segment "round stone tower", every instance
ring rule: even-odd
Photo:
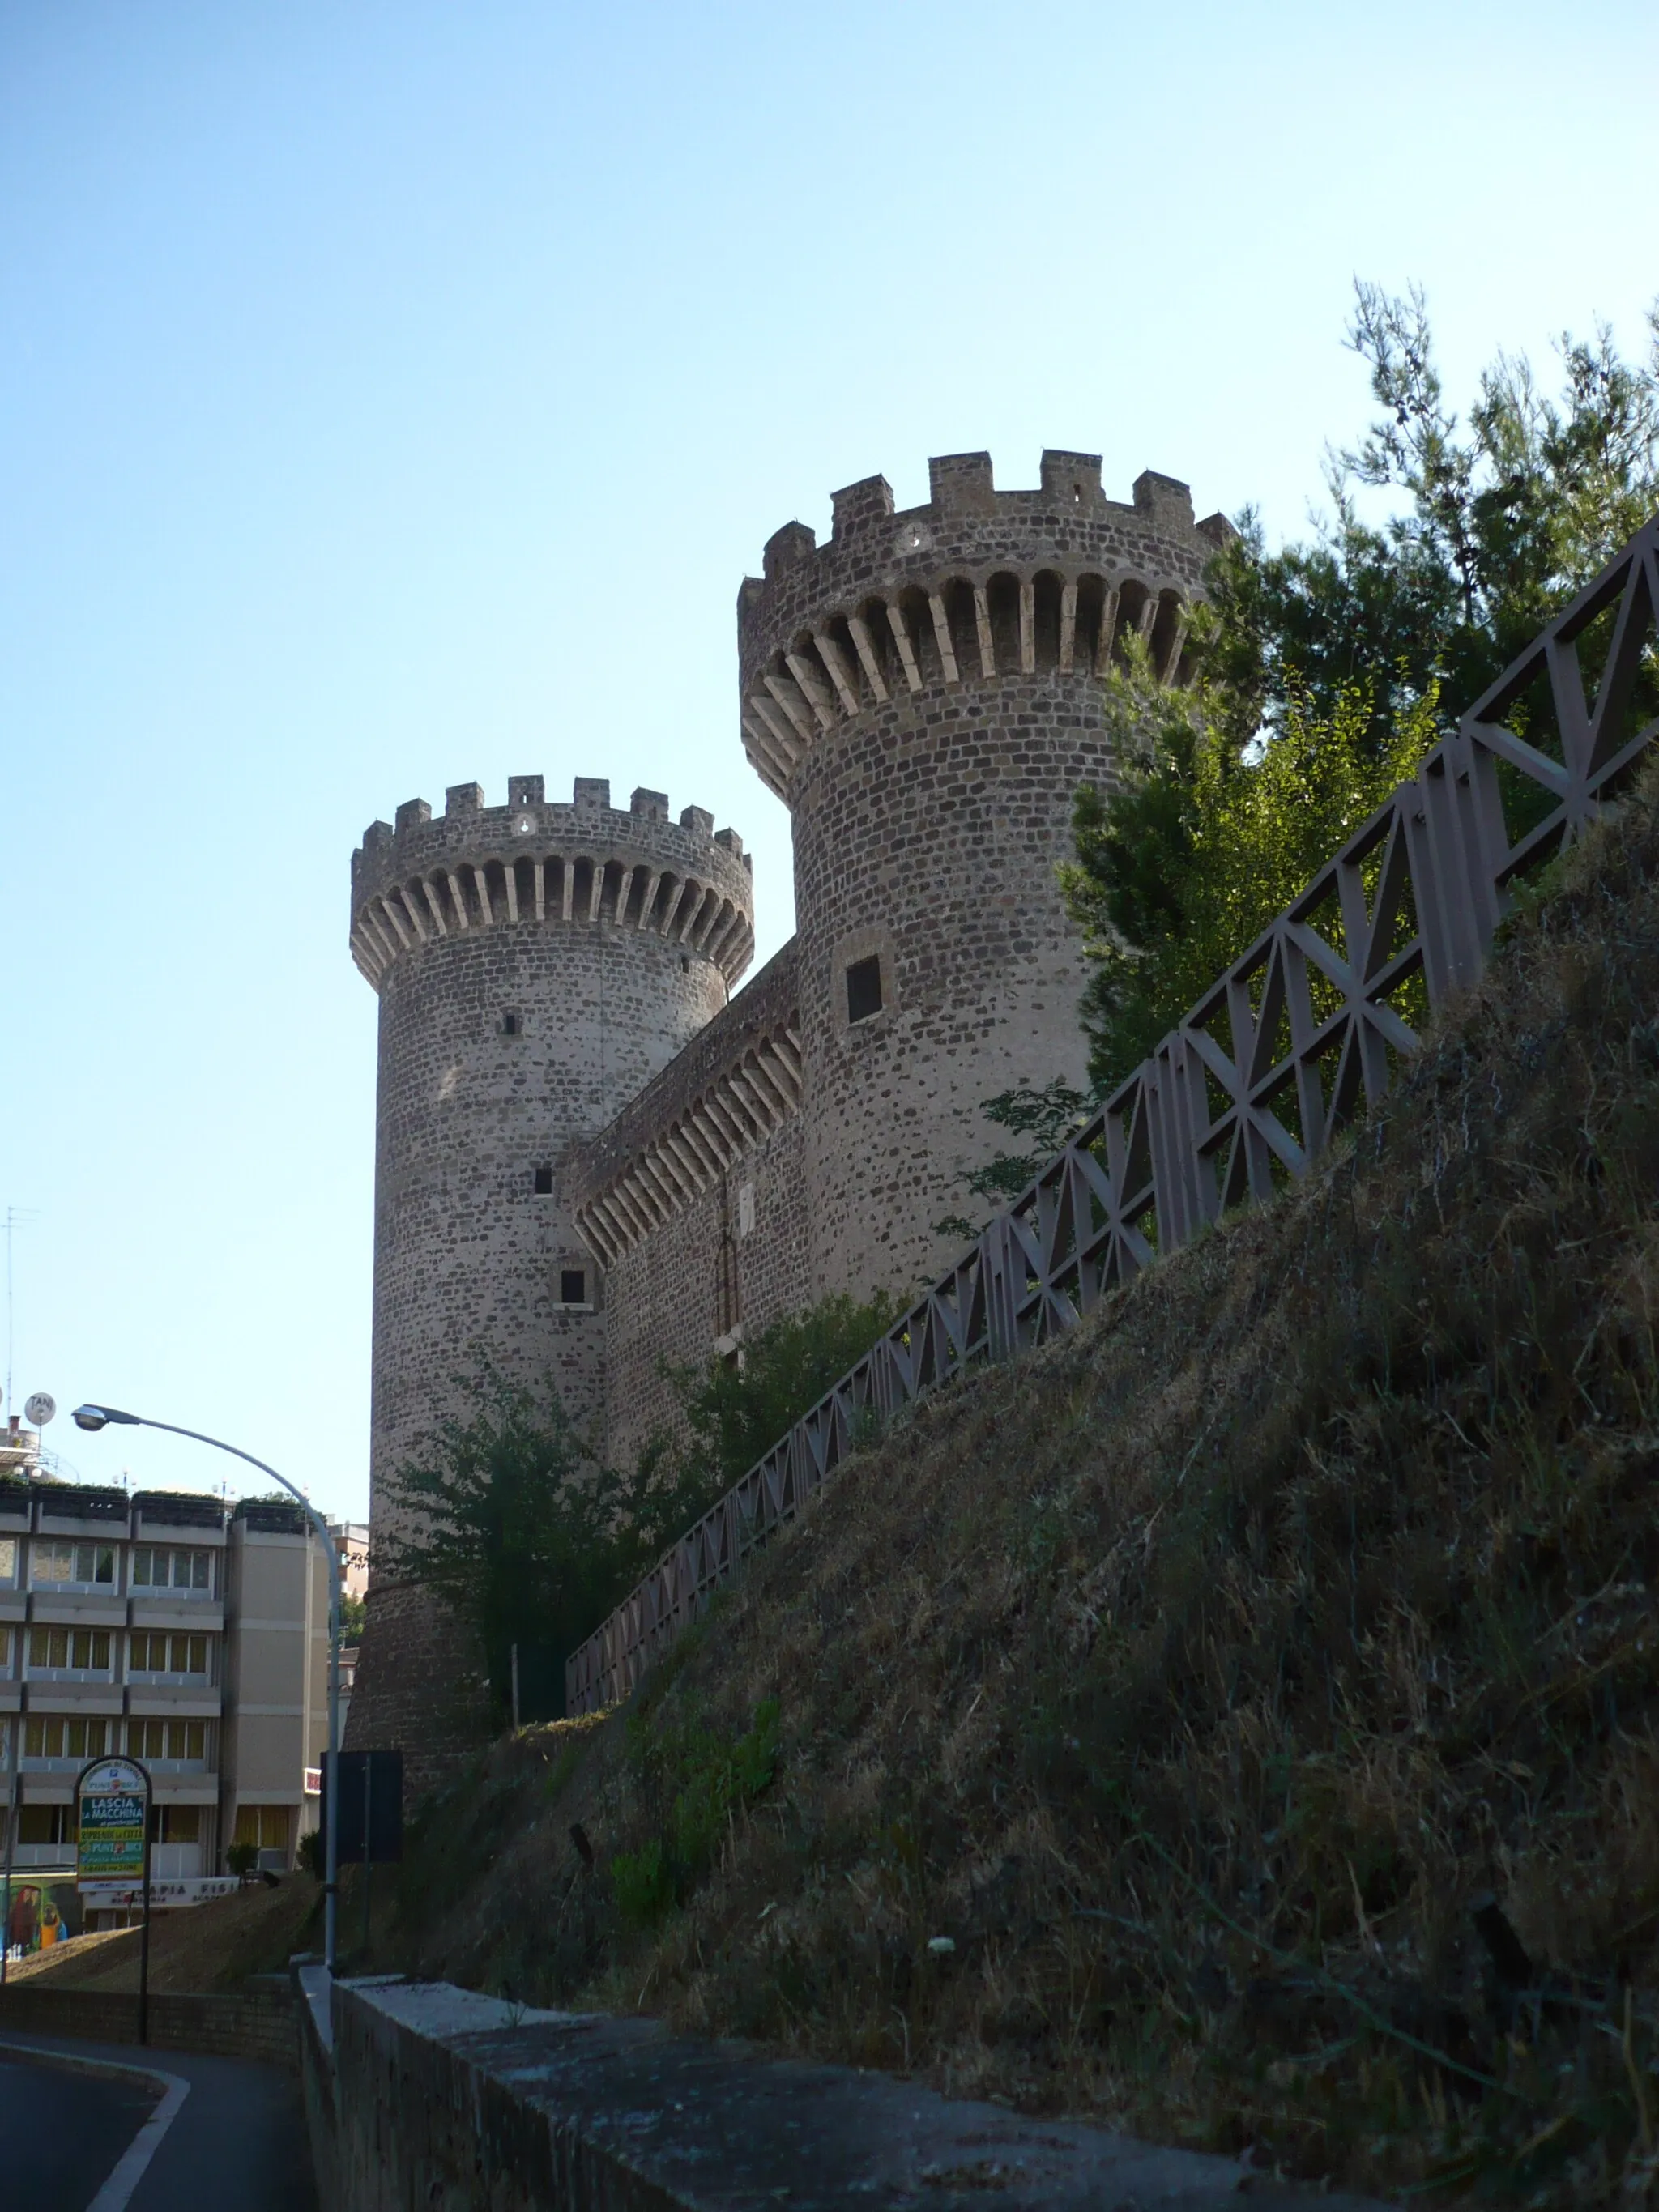
[[[557,1162],[572,1139],[599,1130],[719,1011],[753,952],[751,866],[736,835],[694,806],[672,822],[665,795],[636,790],[628,811],[611,808],[606,781],[577,778],[571,805],[546,803],[541,777],[510,778],[507,806],[486,808],[476,784],[452,787],[441,820],[419,799],[369,827],[351,865],[352,954],[380,998],[371,1442],[372,1534],[392,1526],[385,1480],[455,1402],[450,1378],[471,1368],[476,1344],[505,1377],[538,1390],[552,1382],[573,1420],[602,1447],[604,1285],[559,1194]],[[403,1747],[410,1796],[428,1787],[478,1725],[477,1673],[456,1632],[415,1589],[385,1577],[371,1582],[369,1626],[349,1721],[353,1745]]]
[[[1115,780],[1102,708],[1103,677],[1138,632],[1164,681],[1179,677],[1189,606],[1229,526],[1219,515],[1196,525],[1186,486],[1148,471],[1126,505],[1103,496],[1099,456],[1047,451],[1036,491],[996,491],[988,454],[933,459],[927,505],[900,514],[879,476],[834,494],[831,542],[792,522],[766,544],[763,578],[745,580],[738,605],[742,721],[749,759],[793,814],[808,1200],[816,1291],[906,1290],[946,1262],[957,1239],[932,1224],[963,1208],[963,1175],[995,1153],[998,1133],[979,1110],[984,1100],[1018,1083],[1085,1082],[1086,1052],[1077,1007],[1085,977],[1079,937],[1063,912],[1054,868],[1071,854],[1070,813],[1078,787]]]

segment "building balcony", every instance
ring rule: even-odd
[[[151,1881],[195,1878],[204,1874],[202,1844],[198,1842],[183,1843],[153,1843],[151,1846]]]
[[[128,1708],[133,1718],[174,1719],[216,1719],[222,1715],[222,1699],[219,1690],[210,1684],[184,1684],[174,1686],[134,1682],[129,1695]]]
[[[222,1631],[224,1626],[223,1600],[211,1592],[140,1586],[130,1591],[133,1626],[155,1629],[176,1627],[198,1632]]]
[[[14,1874],[27,1870],[50,1869],[71,1869],[75,1864],[76,1850],[73,1843],[39,1844],[20,1842],[14,1846],[13,1856]]]
[[[107,1674],[79,1680],[66,1674],[58,1679],[26,1672],[22,1683],[27,1692],[27,1707],[32,1713],[69,1715],[103,1714],[118,1716],[123,1709],[122,1686]]]
[[[126,1620],[126,1601],[107,1587],[50,1585],[32,1587],[30,1618],[40,1625],[121,1627]]]

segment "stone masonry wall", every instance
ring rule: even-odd
[[[606,1431],[615,1459],[624,1464],[654,1435],[676,1433],[678,1400],[661,1372],[664,1361],[702,1366],[717,1349],[732,1350],[737,1329],[758,1328],[810,1302],[800,1121],[785,1060],[797,1036],[796,944],[792,939],[672,1062],[597,1136],[577,1142],[560,1164],[560,1193],[599,1255],[606,1261]]]
[[[1259,2212],[1290,2212],[1316,2201],[1326,2212],[1381,2212],[1352,2197],[1304,2193],[1231,2157],[1157,2146],[1078,2123],[947,2099],[918,2083],[872,2071],[762,2058],[737,2045],[672,2039],[655,2021],[539,2011],[446,1984],[375,1980],[327,1984],[319,1968],[303,1966],[300,2039],[305,2100],[321,2199],[328,2212],[459,2212],[463,2206],[510,2212],[738,2212],[772,2203],[813,2212],[854,2205],[931,2207],[931,2212],[1219,2212],[1246,2203]]]
[[[514,779],[507,808],[483,809],[477,787],[456,787],[441,821],[418,802],[399,810],[397,830],[374,824],[353,864],[354,952],[380,993],[371,1472],[371,1541],[381,1545],[399,1526],[386,1483],[441,1419],[459,1406],[451,1378],[471,1370],[480,1351],[510,1382],[557,1390],[568,1413],[603,1449],[605,1332],[600,1276],[554,1185],[553,1164],[574,1138],[603,1127],[721,1009],[751,947],[750,872],[737,840],[695,808],[672,823],[661,794],[638,792],[628,813],[609,808],[607,785],[584,780],[572,807],[544,805],[539,779]],[[351,1742],[404,1748],[411,1794],[417,1796],[479,1717],[477,1659],[428,1599],[391,1582],[381,1565],[348,1727]]]
[[[801,1122],[798,1117],[747,1154],[731,1171],[617,1261],[607,1279],[609,1437],[615,1461],[625,1465],[653,1435],[678,1436],[678,1398],[661,1372],[665,1362],[702,1367],[720,1345],[731,1345],[738,1328],[747,1334],[810,1304]]]
[[[1085,1054],[1076,1004],[1085,979],[1079,939],[1063,911],[1054,869],[1071,853],[1071,805],[1081,782],[1110,787],[1117,773],[1103,708],[1105,680],[1138,635],[1164,680],[1180,676],[1188,610],[1227,527],[1219,517],[1196,526],[1185,485],[1147,472],[1129,506],[1103,497],[1097,456],[1048,452],[1036,491],[996,492],[985,454],[934,459],[928,505],[896,515],[885,480],[875,477],[834,495],[834,536],[823,549],[797,523],[768,543],[764,578],[744,582],[738,611],[743,727],[750,761],[793,811],[804,1130],[812,1291],[908,1291],[948,1261],[956,1237],[933,1224],[971,1209],[963,1177],[995,1153],[1001,1133],[980,1112],[985,1099],[1015,1085],[1084,1080]],[[848,968],[873,959],[880,974],[880,1011],[855,1020],[848,1000]]]
[[[1118,778],[1098,703],[1082,686],[1036,678],[999,684],[994,704],[932,696],[892,702],[814,749],[792,785],[801,947],[805,1158],[812,1280],[820,1291],[908,1292],[948,1262],[962,1234],[933,1228],[942,1218],[986,1212],[963,1179],[1007,1140],[981,1111],[984,1100],[1023,1082],[1039,1087],[1057,1077],[1086,1089],[1087,1047],[1077,1010],[1085,976],[1080,945],[1061,908],[1054,871],[1070,854],[1071,796],[1085,781],[1110,788]],[[884,1006],[872,1018],[849,1023],[844,975],[849,963],[874,954],[880,961]]]
[[[298,2068],[295,2005],[290,1990],[240,1993],[187,1994],[151,1990],[149,2000],[148,2048],[198,2052],[270,2064],[293,2074]],[[0,2036],[7,2033],[64,2038],[94,2044],[136,2045],[138,2039],[138,1997],[135,1992],[51,1989],[26,1980],[0,1990]]]

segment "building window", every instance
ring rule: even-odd
[[[119,1723],[102,1717],[29,1716],[25,1720],[24,1757],[32,1759],[83,1759],[106,1756],[118,1747]]]
[[[198,1843],[201,1840],[202,1809],[199,1806],[156,1805],[151,1810],[151,1837],[153,1841],[171,1844]]]
[[[15,1538],[0,1538],[0,1584],[10,1584],[15,1582],[17,1569],[18,1543]]]
[[[133,1549],[131,1578],[134,1589],[171,1588],[209,1593],[211,1588],[211,1553],[204,1549],[178,1549],[140,1545]]]
[[[127,1724],[127,1748],[129,1754],[143,1759],[201,1763],[205,1758],[205,1723],[200,1720],[168,1720],[151,1718],[130,1720]]]
[[[584,1306],[587,1304],[586,1271],[580,1268],[562,1268],[560,1274],[560,1303],[566,1307]]]
[[[132,1634],[130,1640],[130,1670],[134,1673],[166,1674],[205,1677],[208,1670],[207,1637],[204,1634],[150,1632]]]
[[[35,1805],[27,1803],[18,1808],[18,1843],[22,1845],[66,1845],[76,1842],[76,1808],[70,1804]]]
[[[883,995],[880,961],[878,955],[871,955],[850,964],[845,970],[848,1024],[856,1024],[869,1018],[882,1011]]]
[[[551,1195],[553,1192],[553,1170],[550,1164],[540,1164],[534,1167],[532,1173],[534,1195]]]
[[[32,1546],[31,1577],[33,1586],[56,1586],[113,1587],[115,1553],[113,1546],[38,1540]]]
[[[501,1026],[501,1035],[508,1037],[516,1037],[522,1034],[521,1018],[518,1012],[510,1010],[502,1012]]]
[[[739,1236],[745,1237],[752,1234],[756,1225],[756,1203],[753,1182],[744,1182],[738,1188],[738,1227]]]
[[[32,1670],[64,1671],[69,1669],[108,1673],[110,1662],[110,1635],[108,1631],[34,1626],[29,1629],[28,1663]]]
[[[260,1850],[287,1850],[290,1814],[288,1806],[241,1804],[238,1805],[232,1842],[240,1844],[251,1844]]]

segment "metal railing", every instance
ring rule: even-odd
[[[1103,1297],[1235,1206],[1263,1200],[1305,1173],[1356,1112],[1383,1097],[1400,1062],[1417,1048],[1421,1019],[1478,978],[1516,884],[1576,840],[1659,732],[1659,714],[1640,718],[1638,685],[1651,687],[1659,596],[1659,516],[1656,516],[1510,667],[1225,974],[969,1251],[662,1559],[567,1665],[567,1709],[588,1712],[621,1698],[751,1550],[800,1508],[845,1455],[895,1412],[984,1355],[1001,1358],[1070,1329]],[[1598,659],[1590,689],[1580,659],[1585,647]]]

